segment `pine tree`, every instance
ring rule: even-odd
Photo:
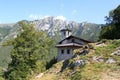
[[[21,21],[20,23],[19,21],[19,26],[21,26],[20,30],[21,32],[14,41],[13,43],[13,47],[14,47],[11,53],[11,56],[12,60],[10,64],[8,65],[8,69],[6,73],[5,71],[5,76],[7,80],[28,80],[30,75],[33,75],[31,74],[36,73],[44,71],[46,68],[46,61],[45,59],[49,54],[50,47],[49,46],[53,44],[53,40],[49,38],[47,34],[45,32],[36,30],[32,24],[29,24],[23,21]]]
[[[106,25],[104,26],[103,27],[100,34],[100,39],[120,39],[120,4],[118,7],[110,12],[108,17],[106,17]]]

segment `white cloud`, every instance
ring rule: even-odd
[[[38,19],[43,19],[51,16],[49,15],[44,15],[46,16],[32,14],[28,16],[30,17],[29,18],[37,20]],[[54,19],[59,19],[65,21],[67,19],[63,16],[62,15],[54,17]],[[53,17],[53,16],[52,15],[52,17]]]
[[[32,14],[28,16],[30,17],[29,18],[37,20],[37,19],[41,19],[46,18],[51,16],[47,15],[43,16],[43,15]]]
[[[31,14],[30,16],[29,14],[29,18],[34,19],[39,19],[43,18],[42,15]]]
[[[65,21],[67,19],[63,16],[57,16],[53,19],[59,19]]]
[[[49,17],[51,16],[47,15],[42,18],[45,18]]]

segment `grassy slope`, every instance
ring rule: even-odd
[[[52,65],[54,66],[45,72],[41,74],[40,74],[36,77],[31,78],[31,80],[49,80],[47,79],[52,80],[119,80],[120,78],[120,71],[119,73],[120,69],[120,56],[112,55],[110,54],[116,50],[116,48],[120,46],[120,40],[111,40],[113,41],[108,41],[104,43],[108,46],[100,47],[96,47],[95,50],[93,50],[91,49],[89,53],[85,56],[80,56],[70,60],[70,62],[74,62],[76,60],[81,60],[79,59],[86,60],[89,62],[87,63],[83,66],[77,67],[74,68],[74,70],[69,67],[68,67],[62,72],[60,72],[60,71],[62,67],[62,62],[57,62],[59,63]],[[95,62],[92,58],[95,56],[103,56],[104,60],[103,62]],[[110,58],[112,58],[117,62],[115,63],[109,64],[105,62]]]

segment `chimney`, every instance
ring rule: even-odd
[[[62,40],[72,35],[72,30],[68,29],[63,29],[61,30]]]

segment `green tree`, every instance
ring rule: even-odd
[[[110,12],[108,17],[106,17],[106,25],[104,25],[100,33],[100,39],[120,39],[120,4],[117,8],[111,11]]]
[[[8,69],[6,73],[5,71],[5,76],[7,80],[28,80],[31,74],[32,75],[34,73],[38,73],[44,71],[45,71],[46,67],[46,59],[48,56],[50,52],[50,46],[53,45],[54,42],[53,41],[45,32],[36,30],[32,24],[22,21],[18,23],[19,25],[20,26],[21,26],[20,30],[21,32],[14,41],[13,44],[13,49],[11,53],[11,56],[12,60],[10,64],[8,65]]]
[[[0,67],[0,80],[5,80],[3,77],[3,68]]]

